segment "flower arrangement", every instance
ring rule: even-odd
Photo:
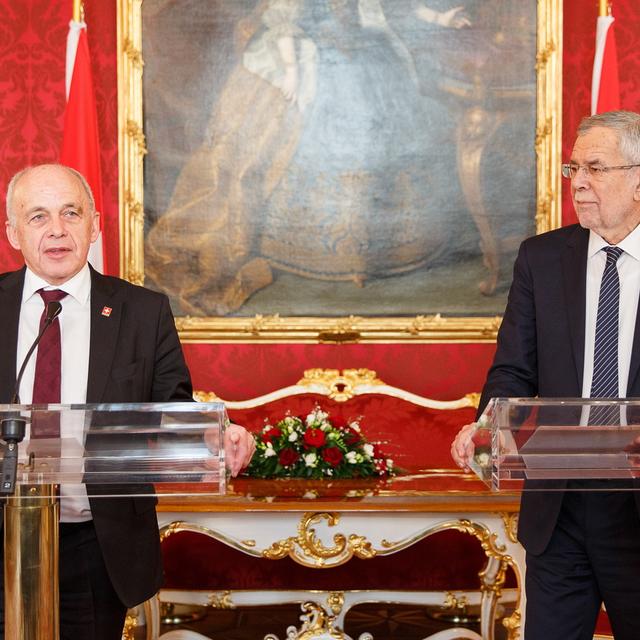
[[[358,420],[353,420],[344,425],[332,424],[327,413],[317,407],[304,419],[288,415],[274,426],[266,424],[256,439],[256,451],[246,472],[249,476],[263,478],[295,477],[312,479],[331,478],[360,478],[381,477],[394,475],[394,461],[385,456],[377,444],[369,443],[363,435]]]

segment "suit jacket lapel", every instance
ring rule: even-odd
[[[19,271],[9,274],[0,281],[0,402],[9,402],[14,391],[16,372],[17,342],[19,324],[19,320],[25,272],[25,267]]]
[[[97,403],[101,402],[112,367],[122,316],[122,302],[117,300],[116,289],[110,280],[101,275],[91,268],[91,309],[90,350],[87,395],[87,403]]]
[[[562,255],[562,275],[564,284],[571,344],[578,383],[577,396],[581,395],[583,380],[585,332],[586,271],[589,235],[589,231],[578,227],[570,237],[565,250]]]

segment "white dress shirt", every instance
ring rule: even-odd
[[[617,262],[620,284],[619,330],[618,347],[618,371],[619,389],[618,394],[620,398],[626,397],[632,348],[634,336],[640,291],[640,226],[638,226],[616,246],[624,250]],[[586,288],[585,339],[582,398],[590,397],[593,372],[596,323],[600,286],[606,262],[606,252],[601,249],[610,245],[601,237],[591,230],[589,240],[587,264]]]
[[[45,305],[37,290],[43,289],[60,289],[68,294],[61,301],[62,311],[59,317],[61,336],[61,404],[86,404],[89,361],[91,316],[90,311],[91,277],[89,269],[86,264],[81,271],[68,281],[59,286],[51,286],[28,268],[26,270],[21,307],[18,334],[16,366],[16,375],[30,347],[38,335],[40,318]],[[75,486],[71,487],[61,486],[60,491],[60,505],[61,521],[78,522],[91,519],[91,512],[86,492],[83,487]],[[21,404],[30,404],[32,400],[37,351],[32,356],[25,369],[19,391]],[[77,414],[77,419],[61,420],[61,438],[77,439],[80,446],[84,447],[83,436],[84,420],[82,414]]]

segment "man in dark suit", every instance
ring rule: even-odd
[[[10,403],[18,369],[36,335],[44,303],[40,291],[56,289],[64,292],[60,317],[61,351],[60,401],[64,404],[138,402],[192,401],[192,387],[167,297],[119,279],[100,275],[87,264],[89,246],[98,237],[99,221],[90,189],[80,174],[62,165],[41,165],[23,170],[12,179],[7,194],[7,236],[12,246],[22,252],[26,266],[17,272],[0,275],[0,403]],[[60,569],[61,639],[120,640],[126,609],[154,595],[162,581],[162,568],[154,498],[92,498],[90,487],[88,495],[61,500]],[[253,439],[243,428],[233,424],[225,433],[225,458],[233,476],[250,461],[254,448]],[[20,390],[22,403],[32,402],[36,372],[33,358],[25,371]]]
[[[640,397],[640,315],[638,311],[640,277],[640,115],[628,112],[608,112],[582,120],[569,163],[563,166],[563,175],[570,179],[573,202],[580,223],[525,240],[515,262],[513,281],[499,334],[496,354],[483,391],[478,416],[492,397]],[[527,551],[525,640],[591,640],[600,606],[604,600],[616,640],[637,640],[640,636],[639,598],[640,594],[640,491],[615,491],[615,483],[600,482],[599,486],[572,480],[567,491],[522,492],[518,537]],[[473,451],[474,424],[462,428],[452,445],[452,458],[466,470]],[[607,325],[613,346],[606,358],[599,346],[607,339]],[[595,391],[601,379],[611,386],[609,392]]]

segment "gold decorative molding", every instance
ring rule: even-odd
[[[334,616],[338,616],[341,612],[343,608],[345,600],[344,592],[340,591],[331,591],[327,597],[327,604]]]
[[[304,387],[310,387],[318,385],[322,385],[329,389],[328,397],[338,402],[344,402],[354,397],[356,388],[364,385],[368,387],[382,386],[386,384],[377,377],[377,373],[372,370],[364,368],[358,369],[346,369],[342,371],[335,369],[326,369],[316,368],[305,371],[302,379],[297,384]]]
[[[243,342],[286,343],[377,343],[400,342],[433,343],[444,342],[465,343],[494,342],[501,320],[500,316],[484,317],[450,317],[437,314],[411,317],[365,317],[351,316],[343,318],[309,317],[282,317],[278,315],[257,315],[253,317],[179,317],[176,322],[182,341],[186,343]],[[144,281],[144,219],[141,213],[144,205],[143,159],[147,149],[143,129],[142,83],[144,63],[142,43],[142,0],[118,0],[118,102],[119,148],[120,256],[120,276],[141,285]],[[562,4],[556,0],[537,0],[536,109],[536,232],[541,233],[561,226],[560,184],[562,83]]]
[[[122,635],[122,640],[134,640],[135,636],[135,631],[137,627],[137,621],[138,615],[137,611],[133,609],[129,609],[126,616],[123,630]]]
[[[257,557],[261,557],[261,553],[255,549],[256,545],[256,540],[243,540],[239,542],[232,538],[214,531],[204,526],[193,524],[183,521],[174,521],[160,528],[160,541],[162,542],[171,535],[181,532],[189,532],[202,534],[226,544],[231,547]]]
[[[518,518],[519,513],[500,513],[501,517],[503,521],[505,532],[509,540],[514,543],[518,542],[517,538]]]
[[[348,537],[341,533],[337,533],[333,537],[334,546],[326,547],[316,535],[315,525],[324,520],[329,527],[336,526],[340,520],[340,514],[324,512],[308,512],[303,514],[298,525],[298,535],[274,542],[269,548],[264,550],[262,554],[267,559],[279,559],[289,556],[301,565],[316,568],[326,568],[338,566],[345,563],[354,556],[363,559],[373,558],[377,553],[365,536],[350,534]]]
[[[469,407],[478,408],[480,397],[478,392],[467,393],[464,397],[453,400],[437,400],[418,395],[397,387],[388,385],[378,377],[376,371],[364,368],[356,369],[331,369],[314,368],[303,371],[303,377],[294,385],[285,387],[264,395],[240,401],[227,401],[221,398],[213,391],[196,390],[193,397],[200,402],[222,401],[230,409],[242,409],[251,408],[288,397],[310,393],[326,396],[338,402],[345,402],[356,396],[371,394],[378,394],[398,398],[423,407],[438,410],[455,410]]]
[[[299,630],[291,627],[287,630],[287,640],[316,640],[319,638],[329,638],[333,640],[351,640],[339,627],[335,626],[335,616],[328,614],[321,606],[314,602],[305,602],[301,606],[304,613],[299,617],[303,623]],[[278,636],[271,634],[267,634],[263,640],[279,640]],[[369,633],[365,636],[371,637]]]
[[[231,342],[255,342],[274,343],[285,342],[308,343],[338,343],[340,334],[341,320],[337,319],[314,317],[282,317],[278,315],[257,316],[245,318],[224,318],[183,316],[176,318],[176,324],[182,341],[188,343]],[[436,314],[431,316],[384,318],[353,317],[351,321],[353,330],[345,342],[388,343],[394,341],[424,343],[450,342],[459,343],[494,342],[501,322],[501,316],[469,318],[449,317]]]
[[[538,0],[536,75],[537,81],[536,104],[536,137],[535,142],[537,173],[537,198],[536,229],[537,233],[543,233],[561,226],[561,195],[562,191],[560,168],[562,145],[561,129],[562,121],[562,34],[563,12],[562,3],[554,0]]]
[[[230,590],[226,590],[221,593],[214,593],[210,594],[207,601],[207,605],[215,609],[235,609],[236,606],[232,599],[232,593]]]
[[[518,608],[510,616],[503,619],[502,622],[503,626],[507,629],[508,635],[508,640],[517,640],[520,636],[521,618],[521,614]]]
[[[443,604],[440,608],[444,612],[458,613],[462,613],[466,611],[467,604],[468,604],[466,596],[463,595],[459,597],[454,593],[448,590],[445,595],[445,600]]]

